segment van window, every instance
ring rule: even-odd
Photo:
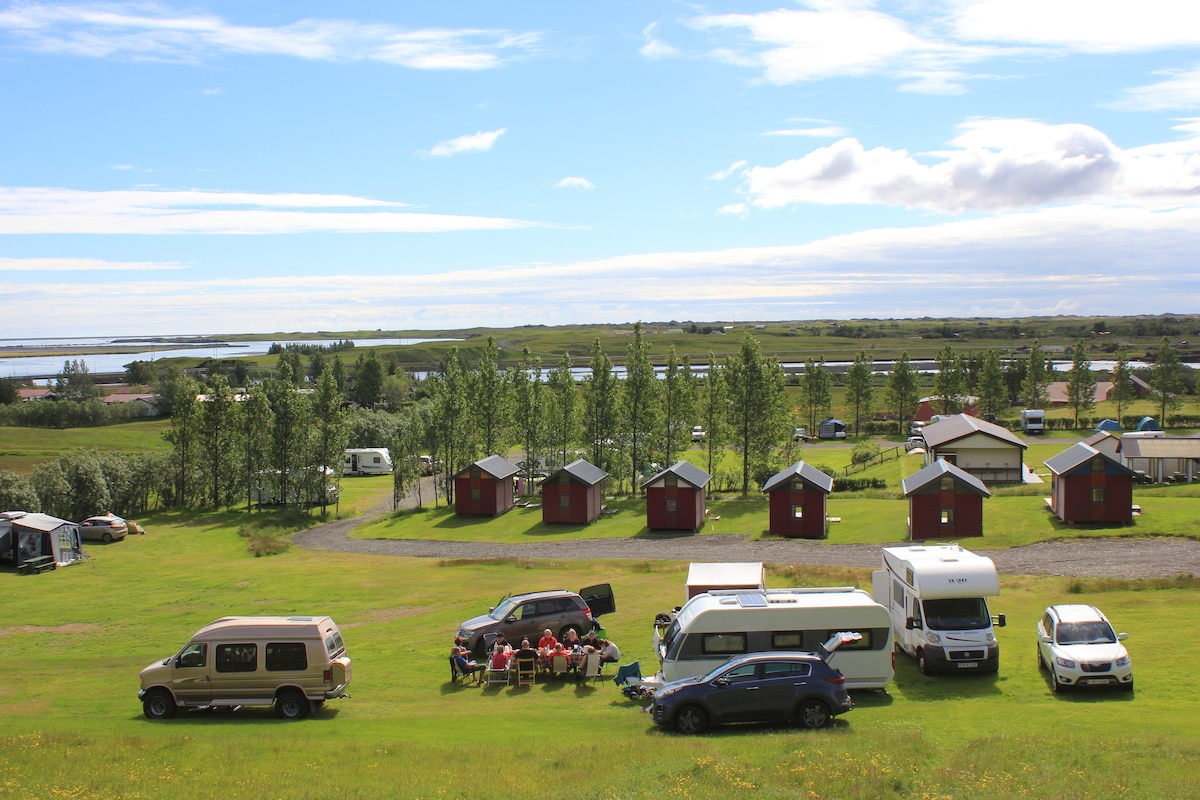
[[[774,632],[771,637],[771,648],[775,650],[803,650],[803,632]]]
[[[257,645],[252,643],[245,644],[225,644],[216,646],[216,672],[255,672],[257,667]]]
[[[204,643],[191,643],[181,652],[177,660],[176,666],[184,668],[204,667],[206,665],[207,645]]]
[[[705,654],[713,654],[726,655],[746,652],[746,634],[703,634],[701,642],[701,651]]]
[[[339,655],[345,651],[345,646],[339,631],[334,631],[324,638],[325,644],[329,657],[333,658]]]
[[[287,671],[306,670],[308,666],[307,659],[307,649],[304,643],[267,643],[265,654],[265,666],[267,671]]]

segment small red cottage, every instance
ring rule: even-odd
[[[646,495],[647,513],[647,526],[649,530],[679,530],[698,531],[703,526],[706,510],[706,484],[712,479],[709,474],[688,462],[681,460],[670,467],[647,479],[642,485]]]
[[[826,511],[826,500],[833,487],[833,478],[812,466],[801,461],[769,478],[762,491],[769,495],[769,528],[772,535],[793,538],[824,539],[828,534]]]
[[[955,539],[983,536],[983,499],[990,496],[990,492],[980,479],[947,461],[940,459],[902,480],[904,495],[909,498],[909,539],[915,541],[936,538]]]
[[[578,459],[548,476],[541,484],[543,522],[548,524],[561,523],[588,524],[599,517],[602,507],[602,483],[609,473],[583,459]]]
[[[498,455],[493,455],[480,460],[456,473],[454,477],[455,509],[457,515],[472,515],[497,516],[510,510],[514,504],[514,477],[518,471],[517,467]]]
[[[1044,462],[1051,472],[1051,496],[1048,501],[1052,512],[1065,523],[1109,523],[1130,524],[1132,520],[1132,490],[1135,472],[1119,462],[1116,458],[1085,443],[1080,442]]]

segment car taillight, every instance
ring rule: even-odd
[[[844,684],[845,680],[843,676],[837,675],[825,679],[827,682],[835,684]]]
[[[590,610],[590,607],[585,607],[584,612],[586,616],[589,620],[593,620],[592,613]]]
[[[323,671],[323,679],[325,683],[332,683],[332,672],[329,668]]]

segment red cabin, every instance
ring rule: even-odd
[[[762,491],[769,495],[769,528],[772,535],[793,538],[822,539],[828,536],[826,500],[833,487],[833,478],[812,466],[801,461],[769,478]]]
[[[940,459],[902,480],[904,495],[909,498],[909,539],[915,541],[935,538],[955,539],[983,536],[983,499],[990,496],[990,492],[980,479],[947,461]]]
[[[500,456],[494,455],[477,461],[454,475],[455,509],[457,515],[472,515],[497,516],[506,512],[514,506],[514,477],[518,471],[517,467]]]
[[[1080,442],[1044,462],[1051,472],[1051,488],[1050,507],[1054,514],[1064,523],[1105,523],[1128,524],[1132,523],[1132,488],[1136,473],[1112,456]]]
[[[647,479],[642,485],[646,495],[647,511],[647,526],[649,530],[676,530],[699,531],[703,526],[706,510],[706,494],[705,487],[712,478],[709,474],[686,461],[680,461]]]
[[[598,518],[602,509],[602,484],[609,473],[583,459],[578,459],[548,476],[541,484],[542,502],[542,521],[547,524],[562,523],[587,524]]]

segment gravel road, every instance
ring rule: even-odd
[[[292,541],[302,548],[364,554],[445,559],[513,558],[554,560],[605,559],[699,561],[744,561],[860,567],[878,567],[882,545],[836,544],[807,540],[752,541],[739,535],[709,535],[655,536],[651,538],[582,540],[511,545],[486,542],[449,542],[426,540],[353,539],[347,534],[375,514],[340,520],[294,534]],[[1101,538],[1047,542],[1001,550],[984,550],[1002,573],[1094,577],[1137,578],[1200,574],[1200,541],[1175,538]]]

